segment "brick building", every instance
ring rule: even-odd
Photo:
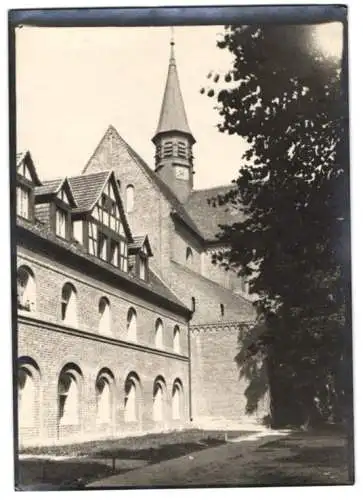
[[[41,182],[29,152],[17,156],[18,408],[19,439],[21,443],[57,443],[184,427],[190,425],[216,426],[257,424],[268,412],[268,390],[262,366],[245,369],[237,366],[235,360],[244,329],[256,319],[246,283],[232,270],[227,271],[212,263],[211,255],[221,246],[216,236],[220,225],[242,216],[210,202],[213,196],[229,191],[230,185],[204,190],[193,190],[193,145],[196,141],[189,127],[180,88],[172,41],[166,86],[156,133],[152,139],[155,146],[155,169],[151,169],[113,128],[109,127],[80,175]],[[251,409],[248,402],[251,389],[258,378],[260,398]]]

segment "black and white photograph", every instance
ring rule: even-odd
[[[15,491],[106,489],[354,485],[353,389],[347,7],[343,6],[239,7],[208,8],[62,9],[9,10],[10,146],[13,401]]]

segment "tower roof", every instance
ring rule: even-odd
[[[158,134],[166,132],[175,131],[182,132],[189,135],[194,139],[189,126],[186,114],[178,76],[174,51],[174,40],[172,39],[169,46],[171,46],[168,72],[162,105],[158,124],[154,139]]]

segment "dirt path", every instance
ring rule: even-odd
[[[123,474],[116,475],[88,485],[88,487],[110,486],[119,487],[129,487],[136,486],[140,487],[155,486],[196,485],[220,484],[226,483],[227,470],[234,469],[233,464],[245,457],[248,457],[259,445],[278,439],[276,436],[263,438],[258,442],[246,442],[230,443],[214,448],[201,451],[164,462],[151,465],[141,469]],[[234,475],[229,471],[228,476]]]

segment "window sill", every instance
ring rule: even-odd
[[[71,241],[71,240],[56,233],[55,232],[55,236],[59,239],[64,242],[68,242],[67,243]]]
[[[33,222],[33,218],[29,216],[27,217],[24,216],[18,213],[16,214],[18,218],[19,216],[19,218],[28,222]]]
[[[22,311],[20,311],[20,317],[29,318],[29,321],[33,324],[38,322],[46,324],[52,327],[56,329],[62,328],[69,329],[73,334],[75,333],[96,340],[102,340],[108,343],[119,345],[123,345],[130,348],[147,352],[151,352],[155,354],[165,355],[171,357],[176,357],[183,360],[189,359],[188,358],[187,354],[179,353],[174,352],[170,347],[157,347],[150,343],[143,343],[137,340],[132,340],[125,337],[121,334],[117,336],[111,333],[110,335],[106,336],[92,330],[86,325],[76,326],[61,320],[56,320],[52,317],[42,314],[26,314]]]
[[[17,312],[23,314],[31,316],[34,316],[36,314],[36,310],[29,310],[24,308],[18,307],[17,308]]]

